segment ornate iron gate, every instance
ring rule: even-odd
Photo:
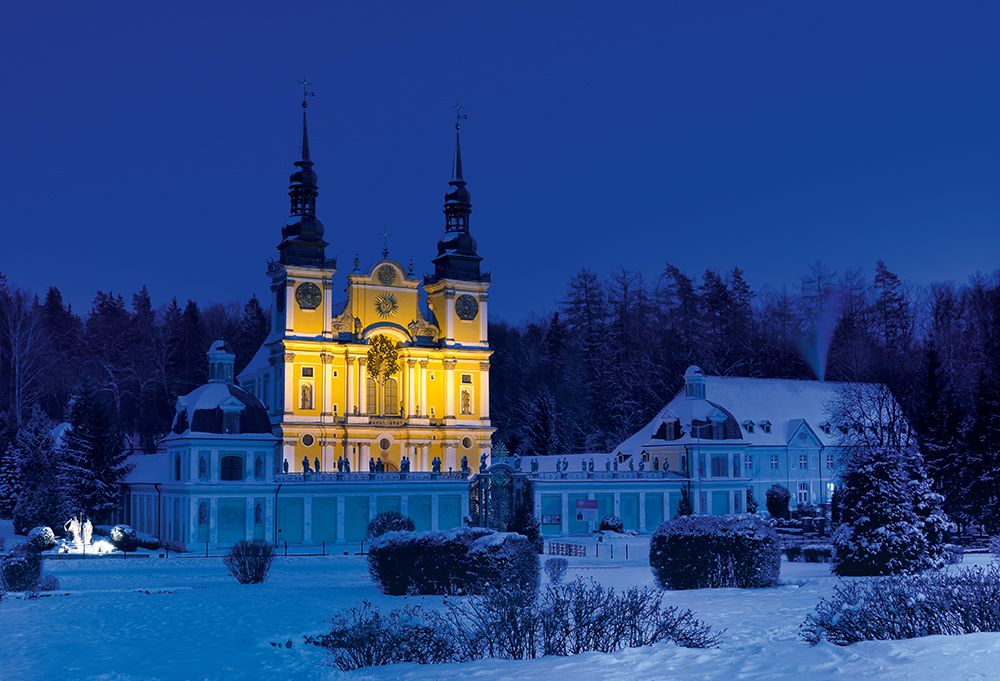
[[[469,510],[473,525],[505,532],[510,524],[516,508],[523,503],[531,503],[531,482],[526,473],[515,471],[511,465],[506,463],[496,463],[483,472],[475,475],[470,483]]]

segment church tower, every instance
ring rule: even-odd
[[[377,462],[379,471],[407,471],[458,475],[466,463],[471,470],[490,457],[492,429],[489,418],[489,349],[487,337],[486,293],[491,277],[481,271],[476,241],[469,232],[471,198],[464,181],[458,135],[452,177],[445,201],[446,232],[433,261],[434,273],[421,279],[408,267],[389,257],[387,248],[369,264],[356,257],[346,279],[343,299],[331,300],[337,261],[327,258],[324,228],[316,213],[318,181],[310,155],[306,116],[303,112],[300,152],[290,182],[291,215],[282,230],[278,259],[268,263],[272,294],[272,332],[238,380],[265,405],[282,449],[278,465],[292,474],[307,470],[304,460],[321,473],[365,470]]]

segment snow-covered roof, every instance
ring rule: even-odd
[[[268,337],[256,352],[253,357],[237,378],[242,385],[244,380],[268,368],[269,366],[269,359],[270,353],[268,347],[268,343],[272,340],[270,334]]]
[[[143,483],[155,483],[169,481],[169,455],[165,451],[154,454],[146,454],[138,453],[131,455],[128,459],[128,463],[133,465],[133,469],[123,480],[124,484]]]
[[[835,428],[829,435],[820,427],[830,422],[830,407],[837,401],[842,383],[799,380],[704,376],[705,399],[688,399],[682,390],[644,427],[614,450],[626,456],[638,453],[651,444],[665,444],[662,440],[653,440],[652,436],[664,421],[680,420],[686,435],[672,443],[684,444],[696,441],[688,426],[693,418],[700,421],[708,420],[716,404],[733,415],[740,428],[742,440],[750,446],[785,446],[804,422],[822,446],[833,446],[839,433]],[[745,426],[750,423],[756,424],[751,433]],[[770,423],[769,432],[761,425]]]

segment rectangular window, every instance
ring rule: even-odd
[[[777,470],[779,467],[779,460],[777,454],[771,454],[770,457],[770,468],[773,470]]]
[[[826,467],[831,470],[834,466],[834,456],[831,452],[826,455]]]
[[[809,503],[809,484],[804,482],[798,483],[797,496],[797,501],[802,504]]]
[[[808,469],[808,459],[806,454],[801,454],[799,457],[799,469]]]
[[[240,413],[235,411],[231,412],[223,412],[223,434],[240,434]]]
[[[747,454],[744,459],[744,463],[745,471],[749,474],[752,470],[752,455]]]
[[[466,384],[472,384],[472,375],[470,374],[461,374],[461,383]]]
[[[333,372],[332,374],[333,378],[338,378],[339,374],[338,375],[338,370],[333,370]]]
[[[334,403],[333,406],[333,414],[338,414],[338,404]]]
[[[738,457],[734,456],[733,461],[733,477],[739,477],[739,462]]]
[[[307,367],[302,367],[302,374],[301,372],[302,377],[314,377],[314,368],[309,366],[305,366]]]

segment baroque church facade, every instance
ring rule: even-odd
[[[381,471],[430,471],[438,465],[442,471],[459,470],[464,456],[473,468],[490,453],[488,306],[489,273],[481,271],[476,241],[470,232],[471,197],[464,181],[458,126],[452,178],[444,201],[445,235],[438,243],[433,273],[421,278],[383,251],[383,258],[364,268],[357,257],[346,277],[346,301],[335,302],[337,260],[327,258],[324,228],[316,213],[318,182],[310,155],[306,114],[304,110],[300,154],[290,181],[291,215],[282,230],[278,258],[270,263],[272,325],[269,336],[239,378],[240,385],[264,403],[280,442],[279,472],[367,470],[373,461]]]

